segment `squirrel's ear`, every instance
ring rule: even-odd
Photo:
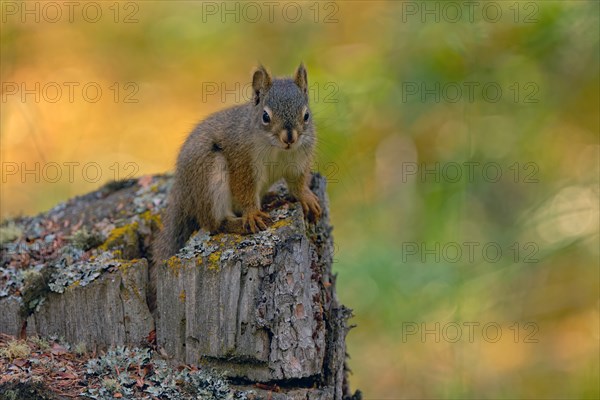
[[[296,71],[294,78],[294,80],[296,84],[302,91],[306,96],[307,93],[307,89],[308,85],[307,80],[307,74],[306,69],[303,63],[302,62]]]
[[[262,65],[261,64],[253,74],[252,84],[255,104],[258,104],[260,101],[260,96],[264,94],[272,85],[272,80],[270,75],[266,69]]]

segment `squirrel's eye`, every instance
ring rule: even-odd
[[[271,119],[269,115],[266,111],[264,111],[262,116],[262,120],[264,124],[269,124],[271,121]]]
[[[309,118],[309,114],[307,111],[304,115],[304,121],[307,122]]]

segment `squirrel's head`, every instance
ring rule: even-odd
[[[287,78],[280,78],[272,79],[270,75],[265,68],[261,66],[254,72],[252,84],[253,90],[253,103],[256,112],[253,117],[267,136],[271,145],[287,150],[296,148],[303,145],[314,143],[315,137],[312,115],[309,108],[307,75],[305,67],[302,63],[296,71],[293,79]]]

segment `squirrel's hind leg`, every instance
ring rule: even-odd
[[[207,186],[211,192],[209,197],[210,201],[210,221],[208,224],[211,231],[216,231],[237,233],[241,233],[241,226],[242,228],[241,218],[236,218],[233,209],[232,195],[231,193],[229,175],[225,158],[219,153],[214,159],[213,165],[211,166],[209,178]]]
[[[233,207],[233,197],[230,185],[230,177],[225,158],[221,155],[217,155],[212,166],[211,165],[208,188],[211,192],[210,194],[211,220],[208,224],[212,232],[216,229],[222,232],[243,234],[248,233],[254,233],[267,228],[266,220],[269,221],[269,215],[259,210],[244,213],[242,217],[238,217],[234,214]]]

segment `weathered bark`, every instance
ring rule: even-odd
[[[66,289],[62,294],[50,293],[38,310],[27,318],[27,335],[32,335],[64,337],[67,342],[76,344],[83,343],[89,349],[102,348],[119,345],[141,345],[154,327],[154,322],[145,300],[148,275],[147,261],[144,259],[121,265],[117,271],[105,273],[86,287],[75,285]]]
[[[0,332],[14,336],[20,336],[22,328],[24,327],[24,319],[21,314],[21,303],[18,298],[11,297],[9,298],[0,299]]]
[[[19,238],[2,245],[2,265],[11,277],[0,281],[0,331],[15,335],[21,334],[64,337],[66,341],[99,349],[119,345],[139,346],[155,328],[158,343],[174,361],[210,366],[224,372],[242,386],[255,382],[282,387],[282,393],[274,393],[272,399],[341,399],[349,395],[346,383],[345,351],[346,321],[351,313],[337,302],[331,269],[333,249],[324,177],[314,176],[312,185],[324,208],[324,215],[316,225],[305,222],[300,204],[289,202],[284,185],[276,186],[265,207],[274,221],[268,230],[254,235],[210,235],[202,230],[194,235],[177,255],[156,267],[156,294],[150,292],[148,265],[150,244],[160,225],[160,217],[171,181],[169,177],[158,176],[112,184],[86,196],[74,199],[40,216],[18,220]],[[146,299],[155,295],[157,308],[153,316]]]

